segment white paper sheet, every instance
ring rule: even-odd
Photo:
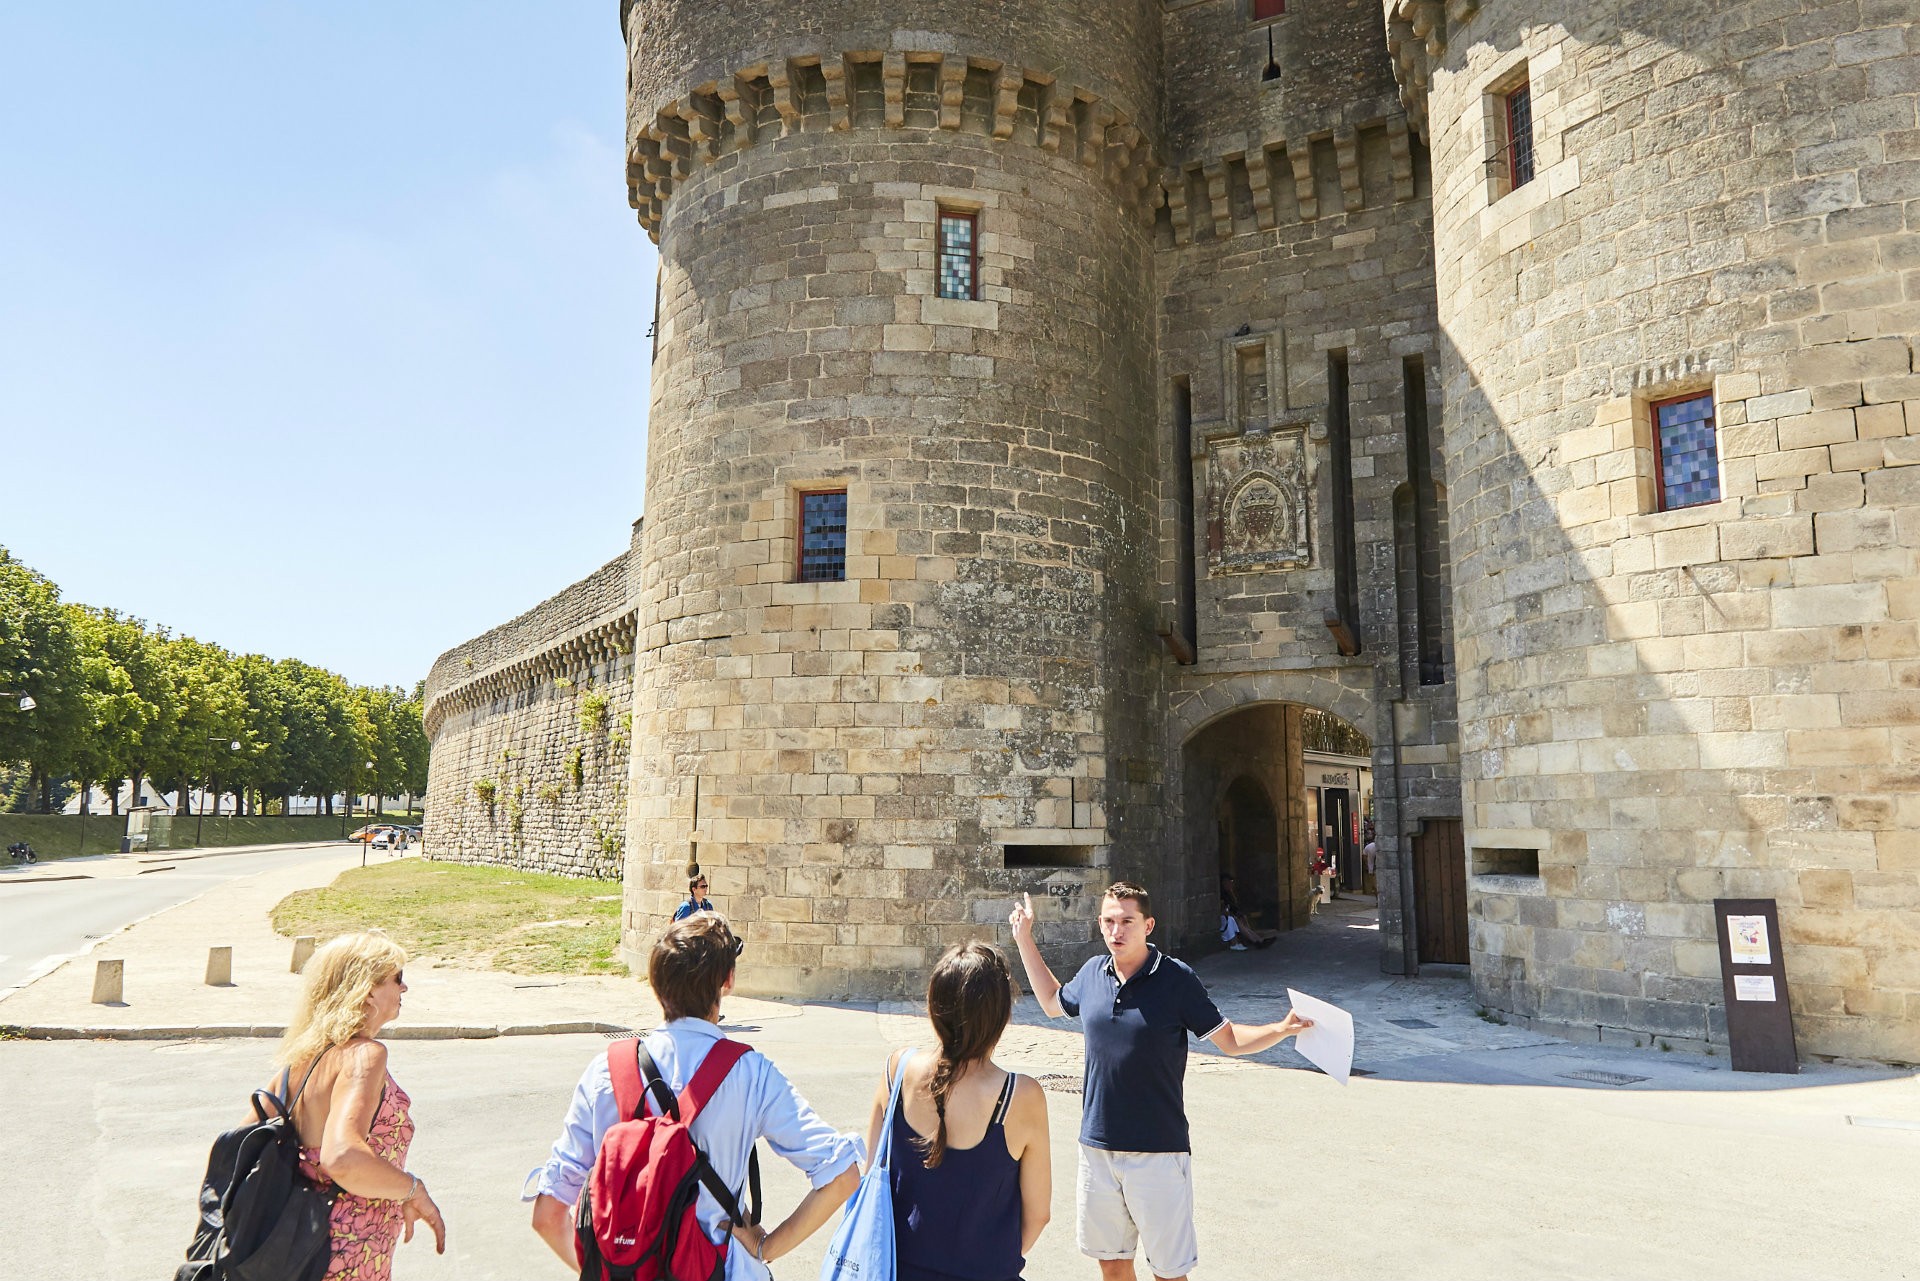
[[[1354,1046],[1353,1016],[1339,1007],[1289,988],[1288,997],[1294,1011],[1314,1024],[1295,1038],[1295,1047],[1300,1054],[1343,1085],[1349,1084]]]
[[[1769,975],[1735,975],[1734,979],[1735,999],[1741,1001],[1773,1002],[1777,1000],[1774,979]]]

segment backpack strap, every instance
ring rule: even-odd
[[[635,1056],[636,1075],[644,1077],[646,1089],[655,1093],[661,1115],[669,1115],[689,1126],[737,1063],[753,1050],[747,1044],[723,1038],[713,1045],[685,1090],[676,1101],[652,1057],[641,1044]],[[743,1217],[736,1193],[727,1186],[701,1151],[696,1169],[700,1181],[733,1223],[759,1224],[761,1217],[762,1203],[757,1145],[750,1151],[748,1171],[749,1213]],[[640,1092],[636,1081],[635,1094]]]
[[[650,1089],[654,1091],[660,1114],[678,1116],[672,1093],[661,1078],[659,1071],[640,1038],[628,1038],[611,1043],[607,1051],[610,1080],[614,1093],[618,1115],[623,1120],[638,1120],[644,1113],[644,1096]]]

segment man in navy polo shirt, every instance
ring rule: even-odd
[[[1009,919],[1034,994],[1049,1017],[1079,1016],[1085,1037],[1085,1067],[1078,1206],[1078,1244],[1083,1254],[1099,1261],[1103,1281],[1131,1281],[1135,1251],[1143,1248],[1152,1273],[1163,1281],[1182,1281],[1199,1260],[1193,1222],[1189,1130],[1184,1110],[1183,1083],[1188,1034],[1208,1039],[1229,1056],[1258,1053],[1312,1025],[1291,1012],[1280,1023],[1240,1028],[1222,1016],[1193,970],[1147,942],[1154,927],[1148,890],[1129,882],[1116,882],[1102,896],[1099,924],[1110,955],[1089,959],[1063,987],[1045,963],[1034,940],[1030,895],[1014,906]]]

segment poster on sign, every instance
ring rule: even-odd
[[[1731,915],[1726,918],[1731,962],[1735,965],[1770,966],[1772,962],[1767,921],[1765,915]]]

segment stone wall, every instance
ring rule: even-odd
[[[883,995],[914,991],[948,943],[1002,935],[1010,899],[1025,889],[1043,902],[1042,945],[1065,964],[1095,945],[1087,887],[1159,871],[1156,505],[1148,141],[1159,100],[1156,5],[1142,0],[1056,5],[913,4],[911,27],[875,26],[871,4],[783,5],[777,29],[714,28],[703,6],[643,1],[630,12],[636,206],[659,240],[663,268],[642,562],[627,940],[637,950],[668,920],[692,858],[710,875],[714,900],[752,939],[756,963],[742,980],[765,992]],[[843,484],[849,493],[846,582],[794,582],[797,494]],[[982,292],[978,301],[934,297],[934,226],[941,205],[979,212]]]
[[[1396,60],[1431,132],[1447,454],[1470,855],[1485,865],[1509,850],[1538,855],[1539,876],[1474,881],[1473,974],[1488,1005],[1586,1036],[1628,1032],[1699,1043],[1726,1038],[1711,901],[1720,896],[1777,898],[1801,1050],[1920,1061],[1920,835],[1920,579],[1920,382],[1913,341],[1920,328],[1920,32],[1910,0],[1782,3],[1633,0],[1617,5],[1388,2]],[[1658,511],[1649,403],[1708,390],[1718,418],[1723,499],[1703,506]],[[1502,96],[1520,77],[1530,81],[1538,177],[1511,191],[1497,162]]]
[[[628,601],[629,556],[624,553],[599,571],[511,621],[441,656],[428,681],[425,720],[432,746],[424,835],[424,850],[429,858],[514,865],[570,875],[615,879],[623,869],[634,662],[634,612]]]
[[[1412,599],[1402,601],[1401,579],[1417,569],[1418,546],[1396,547],[1396,502],[1411,501],[1408,404],[1438,402],[1430,197],[1424,147],[1408,134],[1377,9],[1301,5],[1269,26],[1251,24],[1240,0],[1187,0],[1167,11],[1168,111],[1176,148],[1163,175],[1157,258],[1163,415],[1173,417],[1175,397],[1190,401],[1196,582],[1194,663],[1172,669],[1171,707],[1176,735],[1199,736],[1217,724],[1233,741],[1228,757],[1248,757],[1245,709],[1282,700],[1342,715],[1376,743],[1384,964],[1396,973],[1415,967],[1413,887],[1405,876],[1407,840],[1425,818],[1460,816],[1451,675],[1444,651],[1428,685],[1407,677],[1402,633],[1414,627]],[[1172,801],[1186,809],[1172,858],[1189,868],[1190,913],[1204,918],[1213,894],[1216,794],[1230,779],[1206,770],[1182,780]],[[1242,547],[1236,486],[1274,475],[1289,537],[1249,558]],[[1345,506],[1334,493],[1336,409],[1329,374],[1335,358],[1344,363],[1352,490]],[[1163,504],[1165,610],[1177,610],[1179,494],[1170,490]],[[1276,804],[1304,834],[1305,811],[1282,761],[1265,769]],[[1335,535],[1350,530],[1355,557],[1353,600],[1336,599]],[[1358,651],[1345,655],[1326,618],[1345,613]],[[1297,863],[1284,876],[1304,887],[1310,839],[1290,841]],[[1173,475],[1179,442],[1168,432],[1161,467]],[[1444,477],[1436,431],[1426,450],[1429,469]],[[1444,573],[1437,528],[1429,538],[1431,572]],[[1219,754],[1196,737],[1189,762]],[[1185,737],[1169,744],[1176,778]]]

